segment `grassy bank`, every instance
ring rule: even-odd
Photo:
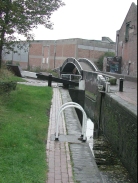
[[[12,72],[8,71],[6,68],[2,68],[1,70],[0,68],[0,82],[14,81],[16,82],[21,81],[19,82],[25,81],[23,78],[15,76]]]
[[[46,161],[46,155],[45,150],[47,133],[49,116],[49,111],[51,102],[52,94],[52,89],[49,87],[40,87],[21,85],[17,85],[17,89],[11,92],[9,97],[4,96],[0,96],[0,182],[3,183],[44,183],[46,179],[47,168]]]

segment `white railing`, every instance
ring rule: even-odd
[[[57,122],[56,127],[55,140],[59,140],[59,118],[62,111],[69,107],[72,107],[77,108],[82,111],[83,116],[82,127],[82,131],[81,136],[84,143],[86,140],[86,130],[87,122],[87,118],[86,114],[84,110],[78,103],[72,102],[68,102],[64,104],[60,107],[58,114]]]
[[[105,92],[104,90],[105,93],[109,93],[110,91],[110,86],[109,77],[105,77],[105,78],[100,74],[99,73],[97,77],[98,83],[98,90],[101,92],[103,92],[103,87],[105,86]]]
[[[76,80],[80,81],[82,78],[82,76],[81,75],[71,74],[61,74],[61,78],[64,79],[68,79],[69,81]]]

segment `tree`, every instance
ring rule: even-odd
[[[102,72],[103,68],[103,61],[104,57],[114,57],[115,55],[115,53],[113,52],[105,52],[98,60],[95,64],[96,64],[100,71],[101,70]]]
[[[13,44],[17,41],[18,41],[15,35],[15,33],[20,34],[18,35],[23,35],[25,36],[27,41],[33,39],[33,35],[29,33],[33,28],[37,28],[38,25],[44,25],[47,29],[52,29],[53,24],[50,21],[51,16],[53,12],[57,10],[60,7],[64,5],[64,3],[60,0],[0,0],[0,67],[1,69],[2,59],[2,51],[5,46],[8,49],[13,50]]]

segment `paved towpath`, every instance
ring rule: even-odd
[[[137,115],[137,82],[133,82],[124,80],[123,85],[123,92],[119,92],[119,80],[117,80],[117,85],[113,86],[111,86],[111,93],[108,94],[120,103],[130,110],[135,114]]]
[[[48,174],[48,178],[47,183],[73,183],[72,167],[71,166],[70,154],[69,147],[67,142],[62,142],[51,140],[51,134],[54,134],[56,129],[55,130],[56,126],[57,118],[58,111],[62,104],[61,97],[60,93],[58,88],[53,88],[53,96],[51,108],[50,112],[50,116],[49,125],[47,142],[46,151],[48,163],[49,170]],[[65,124],[64,117],[63,114],[60,118],[60,122],[59,131],[60,133],[66,135],[66,129]]]
[[[58,112],[60,107],[65,103],[71,101],[68,90],[63,89],[56,86],[53,90],[53,96],[51,108],[50,112],[50,116],[48,134],[46,150],[48,164],[49,170],[48,175],[48,179],[46,183],[78,183],[76,182],[85,183],[103,183],[103,181],[91,151],[88,143],[83,142],[78,140],[81,134],[81,126],[75,110],[74,108],[69,108],[65,109],[64,114],[60,116],[59,123],[59,141],[55,141],[55,135],[57,119]],[[73,177],[73,173],[74,171],[74,179]],[[72,166],[73,163],[73,168]]]

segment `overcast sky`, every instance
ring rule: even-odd
[[[66,5],[60,8],[52,14],[51,21],[54,23],[53,30],[51,30],[47,29],[40,25],[38,29],[32,30],[35,35],[35,40],[55,40],[59,39],[78,38],[88,39],[101,40],[102,37],[108,37],[114,41],[116,41],[116,31],[120,29],[125,18],[132,3],[133,1],[137,6],[137,0],[82,0],[62,0],[64,1]]]

